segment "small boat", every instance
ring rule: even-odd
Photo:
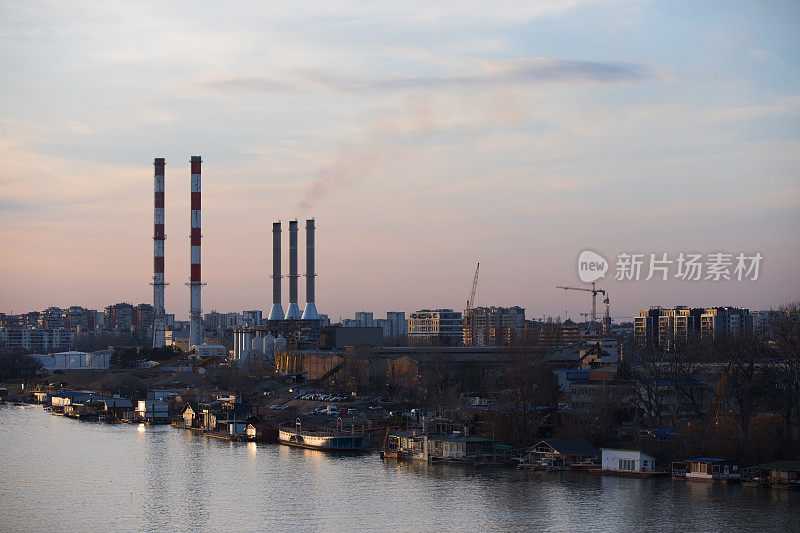
[[[370,445],[370,438],[368,434],[356,432],[354,427],[350,432],[344,431],[341,426],[341,419],[337,422],[337,429],[319,428],[303,428],[300,419],[296,419],[295,425],[281,426],[278,431],[278,442],[286,445],[316,450],[336,452],[359,452],[368,450]]]
[[[602,467],[599,462],[596,458],[590,458],[579,462],[570,464],[570,470],[598,470]]]

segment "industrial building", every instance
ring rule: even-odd
[[[463,322],[462,313],[447,309],[423,309],[411,314],[408,320],[408,340],[411,345],[428,345],[457,346],[461,344],[463,336]]]

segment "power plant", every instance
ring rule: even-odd
[[[255,354],[271,354],[276,349],[286,348],[289,338],[294,346],[315,344],[319,336],[319,317],[315,303],[315,220],[307,219],[306,225],[306,305],[301,314],[298,301],[298,220],[290,220],[289,225],[289,303],[285,316],[282,305],[282,230],[280,221],[273,223],[272,233],[273,237],[272,302],[267,321],[260,325],[234,328],[234,357],[240,359]],[[201,271],[201,175],[202,157],[193,155],[190,159],[190,275],[188,284],[190,291],[189,336],[189,346],[201,346],[203,342],[203,321],[201,291],[203,285]],[[153,305],[154,309],[153,346],[158,348],[166,346],[166,318],[164,293],[165,281],[164,273],[165,209],[165,158],[154,158],[154,271],[152,285],[154,289]]]

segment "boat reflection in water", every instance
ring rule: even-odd
[[[355,427],[352,427],[350,432],[344,431],[342,427],[341,419],[337,420],[337,429],[321,428],[303,428],[300,419],[297,419],[294,425],[280,426],[278,433],[278,441],[286,445],[310,449],[337,452],[359,452],[368,450],[370,445],[370,438],[368,434],[356,432]]]

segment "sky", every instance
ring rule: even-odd
[[[478,261],[480,276],[475,305],[524,306],[528,317],[579,317],[591,307],[588,293],[555,289],[557,285],[581,286],[576,261],[583,249],[598,252],[611,266],[599,285],[607,290],[617,322],[651,305],[774,307],[800,297],[800,3],[793,1],[631,1],[383,2],[343,0],[313,2],[81,2],[32,0],[0,4],[0,312],[13,313],[76,305],[97,309],[118,301],[152,302],[153,157],[166,157],[166,311],[188,317],[189,235],[189,157],[203,156],[203,311],[270,309],[271,222],[314,217],[317,225],[317,309],[335,320],[361,310],[464,309]],[[682,252],[763,255],[757,280],[704,280],[663,279],[616,280],[615,265],[622,252],[676,256]]]

